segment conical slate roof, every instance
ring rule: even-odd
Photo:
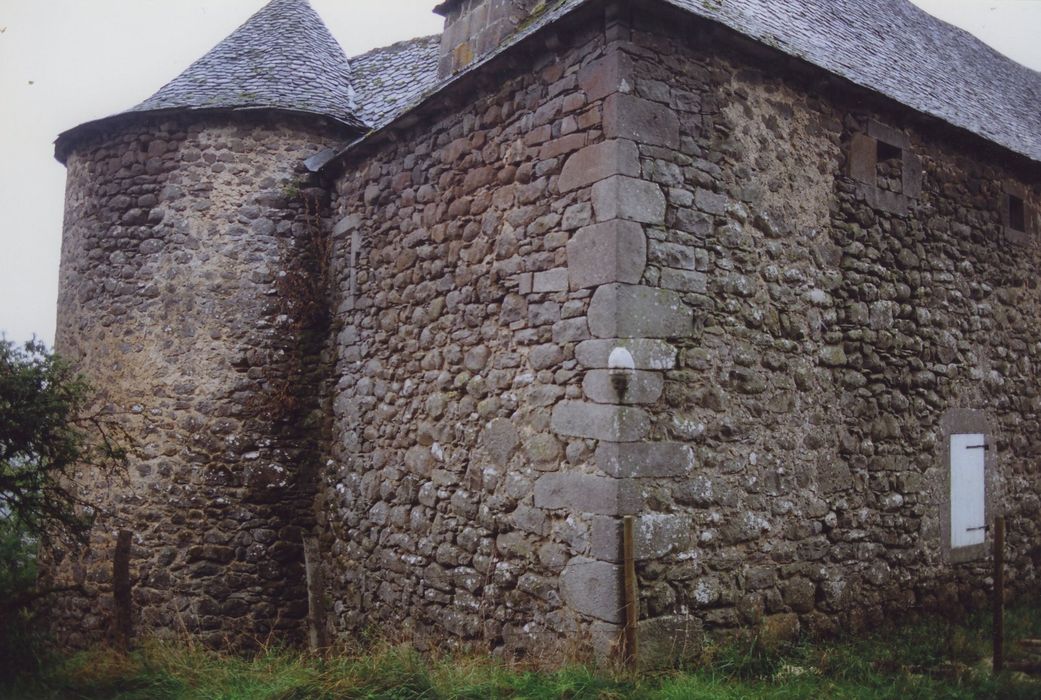
[[[210,109],[273,108],[326,115],[352,126],[362,126],[354,112],[356,106],[350,79],[350,66],[341,47],[306,0],[272,0],[218,45],[151,97],[129,111],[140,112],[173,109]]]
[[[55,144],[55,157],[64,163],[77,142],[88,135],[108,132],[144,114],[218,110],[273,110],[309,114],[333,120],[360,132],[369,128],[362,120],[351,80],[351,67],[341,47],[306,0],[272,0],[268,4],[205,55],[148,99],[127,111],[79,125],[60,134]]]

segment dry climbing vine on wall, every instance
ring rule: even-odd
[[[322,212],[326,191],[317,186],[302,188],[295,182],[282,191],[286,198],[287,217],[293,224],[290,235],[279,241],[281,268],[275,275],[275,301],[272,323],[285,341],[279,349],[284,355],[280,376],[268,377],[267,390],[253,398],[250,408],[271,420],[284,425],[298,421],[306,415],[308,398],[314,398],[308,376],[315,372],[327,333],[330,317],[327,293],[330,283],[331,257],[331,237],[325,227]]]

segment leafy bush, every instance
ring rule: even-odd
[[[36,635],[32,621],[31,605],[51,591],[37,589],[37,548],[55,539],[85,541],[95,512],[91,504],[78,496],[75,476],[78,469],[93,468],[110,471],[124,467],[127,454],[122,444],[130,444],[124,431],[103,412],[91,409],[93,395],[89,384],[65,362],[36,340],[19,346],[0,337],[0,677],[33,663]]]

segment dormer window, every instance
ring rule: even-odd
[[[883,190],[896,193],[903,193],[903,152],[901,148],[882,141],[878,141],[876,152],[876,186]]]
[[[1007,204],[1009,215],[1009,221],[1008,225],[1011,230],[1026,233],[1026,219],[1025,204],[1022,198],[1012,194],[1007,194],[1008,201]]]
[[[1022,245],[1030,244],[1037,230],[1037,224],[1035,215],[1027,198],[1028,191],[1016,181],[1006,181],[1001,191],[1000,210],[1003,231],[1005,240]]]
[[[851,137],[848,162],[849,176],[858,183],[858,193],[872,208],[902,216],[907,215],[910,204],[921,190],[921,164],[910,150],[910,140],[906,133],[870,119],[864,131],[853,133]]]

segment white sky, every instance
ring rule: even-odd
[[[265,0],[0,0],[0,332],[18,342],[36,335],[49,343],[53,341],[65,178],[64,168],[53,159],[53,139],[62,131],[89,120],[117,113],[143,100],[215,45],[264,4]],[[442,19],[430,12],[438,0],[311,0],[349,56],[403,39],[440,32]],[[924,9],[979,36],[1003,53],[1041,71],[1041,0],[914,0]]]

